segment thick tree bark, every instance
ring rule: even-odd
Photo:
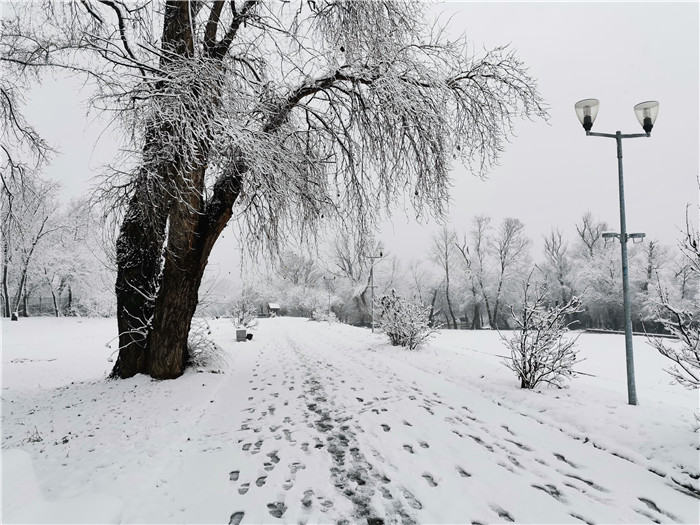
[[[189,355],[187,343],[192,320],[198,303],[198,292],[212,248],[232,215],[232,208],[240,192],[240,166],[231,173],[222,177],[214,187],[213,195],[206,207],[202,202],[201,192],[195,189],[203,184],[204,168],[192,174],[190,179],[198,184],[190,191],[186,204],[178,203],[180,210],[172,215],[162,281],[155,304],[152,326],[148,337],[147,370],[152,377],[160,379],[170,379],[178,377],[184,372]],[[206,209],[203,214],[191,211]]]
[[[117,244],[117,277],[115,286],[117,301],[117,314],[119,341],[119,354],[110,377],[128,378],[140,373],[146,373],[147,338],[150,321],[153,315],[155,297],[157,292],[161,265],[161,254],[167,218],[164,212],[152,216],[150,221],[144,223],[143,216],[138,212],[140,205],[140,191],[130,201],[128,213],[122,224]]]
[[[117,300],[117,310],[119,341],[119,355],[110,376],[114,377],[127,378],[139,373],[148,373],[149,334],[161,277],[162,255],[169,212],[166,192],[172,173],[178,170],[172,165],[155,166],[157,179],[154,184],[144,168],[128,206],[117,242],[117,277],[115,285]],[[162,41],[162,47],[169,52],[161,61],[161,67],[174,56],[188,56],[192,54],[193,44],[189,21],[190,3],[170,0],[166,3]],[[146,158],[158,158],[157,150],[162,146],[153,137],[152,130],[148,130],[144,150]],[[156,91],[163,86],[157,85]]]
[[[11,314],[10,303],[10,299],[8,285],[8,277],[9,253],[9,243],[3,234],[3,266],[2,285],[3,307],[3,317],[9,318]]]

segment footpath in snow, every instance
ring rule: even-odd
[[[212,523],[699,523],[698,434],[692,431],[694,412],[698,410],[697,394],[672,385],[660,368],[668,365],[640,339],[636,341],[640,407],[626,406],[623,345],[621,336],[591,335],[580,338],[582,375],[565,390],[522,391],[496,355],[506,353],[494,332],[442,332],[424,350],[410,352],[387,345],[383,336],[365,329],[293,319],[262,319],[252,341],[236,343],[234,325],[223,319],[211,322],[212,337],[230,354],[230,366],[221,373],[191,371],[176,381],[157,381],[141,376],[121,381],[107,381],[109,349],[103,346],[115,331],[115,320],[32,319],[3,324],[2,388],[3,522]],[[21,498],[13,488],[20,483],[34,488]]]

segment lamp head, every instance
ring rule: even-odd
[[[648,101],[646,102],[640,103],[634,106],[634,110],[637,118],[646,133],[650,134],[658,114],[659,108],[659,103],[656,101]]]
[[[578,118],[586,131],[588,133],[591,129],[598,113],[599,103],[598,99],[585,99],[575,103],[575,110]]]

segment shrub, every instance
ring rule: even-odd
[[[219,372],[228,367],[229,363],[229,355],[211,339],[211,329],[207,322],[202,319],[195,318],[192,322],[192,326],[188,338],[188,366],[201,370],[215,371]]]
[[[537,285],[534,299],[528,297],[530,285],[529,279],[525,288],[524,304],[520,315],[516,315],[514,308],[510,306],[511,314],[517,328],[513,335],[509,338],[499,332],[502,340],[511,353],[511,357],[504,360],[503,364],[516,373],[521,382],[521,388],[533,389],[540,383],[547,383],[561,388],[565,379],[574,376],[573,366],[577,363],[575,348],[578,337],[568,337],[569,327],[577,321],[566,321],[574,314],[582,311],[580,300],[576,297],[562,305],[547,306],[547,286],[543,284]]]
[[[393,289],[390,294],[380,297],[377,302],[381,309],[380,315],[378,320],[379,330],[388,336],[392,345],[406,347],[411,350],[416,349],[426,342],[436,331],[437,327],[429,325],[429,308],[414,300],[397,295]]]
[[[315,309],[312,313],[311,320],[318,321],[326,321],[329,323],[339,322],[336,316],[332,311],[330,312],[326,310],[320,309]]]
[[[663,325],[665,329],[678,338],[678,341],[669,342],[657,337],[648,337],[649,344],[674,363],[671,367],[665,370],[672,376],[673,381],[689,389],[700,389],[700,326],[693,318],[693,314],[687,310],[683,310],[673,307],[665,300],[663,305],[670,317],[663,317],[659,316],[659,320]]]
[[[233,322],[236,327],[239,328],[254,329],[258,324],[257,313],[257,309],[254,303],[243,298],[233,303],[230,314]]]

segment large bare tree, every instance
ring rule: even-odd
[[[40,68],[65,68],[81,73],[98,87],[95,106],[114,111],[132,139],[130,167],[110,184],[122,218],[117,245],[117,291],[120,353],[112,374],[121,378],[144,372],[160,379],[181,376],[188,358],[187,339],[202,277],[211,249],[227,223],[234,217],[244,244],[276,250],[288,234],[309,240],[323,221],[341,221],[357,238],[372,230],[382,210],[406,194],[416,214],[444,214],[453,160],[459,160],[481,175],[497,160],[516,118],[546,116],[535,82],[513,52],[501,47],[477,56],[464,41],[450,41],[438,27],[429,27],[425,3],[408,1],[308,0],[289,2],[274,0],[153,1],[82,0],[70,2],[15,3],[3,20],[0,54],[6,75],[20,76]]]

